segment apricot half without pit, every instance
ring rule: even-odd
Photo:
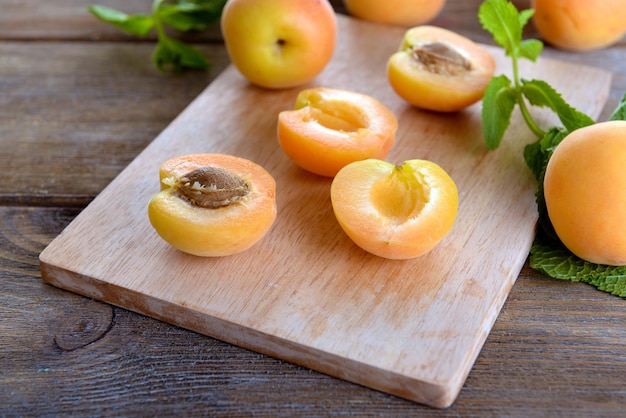
[[[275,182],[272,176],[262,167],[246,159],[224,154],[191,154],[173,158],[163,163],[160,168],[161,191],[154,195],[149,202],[148,209],[149,220],[161,238],[177,249],[190,254],[201,256],[226,256],[244,251],[261,239],[269,230],[276,218]]]
[[[390,57],[387,67],[387,77],[393,90],[406,101],[419,108],[441,112],[451,112],[458,111],[482,99],[485,91],[495,72],[495,59],[485,48],[462,36],[446,29],[426,25],[412,28],[406,32],[399,50]]]

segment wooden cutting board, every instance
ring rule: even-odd
[[[399,45],[405,30],[366,23],[338,15],[339,31],[338,45],[331,64],[310,86],[317,85],[358,91],[376,97],[394,111],[399,120],[398,140],[388,159],[396,163],[415,158],[428,159],[440,164],[457,183],[460,196],[459,215],[451,233],[428,255],[409,261],[382,260],[361,250],[342,232],[334,217],[329,198],[330,181],[295,167],[278,146],[275,132],[278,111],[291,108],[300,89],[269,91],[251,86],[230,66],[171,124],[40,254],[41,275],[47,283],[350,381],[436,407],[447,407],[455,400],[527,256],[534,235],[536,219],[535,184],[522,159],[522,148],[534,139],[517,113],[502,146],[494,153],[483,146],[479,104],[456,114],[439,114],[417,110],[399,99],[388,85],[385,74],[386,61]],[[278,219],[267,236],[249,251],[225,258],[200,258],[183,254],[163,243],[149,224],[146,207],[151,196],[159,190],[158,165],[176,155],[200,152],[221,152],[248,158],[265,167],[277,180]],[[544,59],[536,63],[522,63],[523,77],[546,79],[574,106],[595,117],[600,113],[609,89],[611,74],[601,70]],[[498,73],[510,71],[510,64],[499,49],[490,48],[498,62]],[[533,110],[542,126],[558,123],[550,113]]]

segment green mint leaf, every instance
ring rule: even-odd
[[[178,73],[186,68],[205,69],[209,68],[210,64],[203,54],[195,48],[179,40],[163,35],[159,37],[159,42],[153,54],[152,58],[155,65],[161,72],[171,72]]]
[[[505,74],[492,78],[485,92],[482,102],[482,114],[481,112],[483,135],[488,149],[495,150],[500,144],[505,132],[509,126],[512,113],[516,103],[516,94],[511,81]]]
[[[139,36],[146,36],[155,26],[154,19],[149,15],[140,14],[134,15],[129,15],[120,11],[108,7],[97,5],[91,5],[87,9],[101,21],[111,24],[131,34]]]
[[[539,233],[536,238],[531,248],[529,262],[531,268],[544,273],[553,278],[563,280],[586,283],[595,287],[600,290],[626,299],[626,266],[612,266],[600,265],[587,262],[573,255],[560,241],[556,241]]]
[[[176,4],[165,4],[158,7],[157,10],[159,17],[164,23],[180,31],[188,31],[195,30],[199,31],[207,29],[214,24],[219,21],[226,0],[200,0],[196,1],[180,1]]]
[[[537,60],[543,49],[543,44],[541,41],[534,39],[527,39],[529,40],[524,40],[520,42],[519,49],[519,56],[527,59],[533,62]]]
[[[610,120],[626,120],[626,92],[615,110],[609,119]]]
[[[523,153],[525,162],[533,174],[537,182],[536,202],[539,218],[538,222],[540,231],[553,239],[558,240],[556,233],[548,216],[547,209],[545,201],[543,185],[547,164],[554,150],[558,145],[567,135],[570,132],[560,127],[553,127],[548,131],[537,141],[526,146]]]
[[[525,13],[522,17],[515,6],[511,3],[505,0],[485,0],[479,8],[478,17],[480,22],[484,29],[491,33],[494,39],[505,51],[508,56],[515,56],[522,36],[522,28],[521,23],[525,23],[529,17]]]
[[[547,107],[556,113],[563,124],[569,131],[594,124],[594,120],[585,114],[577,110],[568,104],[557,91],[544,81],[540,80],[522,80],[522,93],[529,101],[532,105],[542,107]]]

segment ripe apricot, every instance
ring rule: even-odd
[[[456,218],[458,207],[458,193],[455,183],[439,165],[425,160],[409,160],[399,165],[375,159],[370,159],[346,165],[334,178],[331,185],[331,201],[336,218],[347,235],[361,248],[377,256],[392,259],[410,259],[424,254],[434,248],[450,231]]]
[[[337,24],[334,9],[328,0],[228,0],[224,7],[221,18],[221,29],[227,51],[231,60],[240,73],[253,83],[266,88],[287,88],[304,84],[319,74],[326,66],[332,57],[336,43]]]
[[[172,246],[186,253],[201,256],[226,256],[246,250],[258,241],[268,232],[276,217],[275,182],[272,176],[260,166],[246,159],[224,154],[191,154],[173,158],[163,163],[160,168],[161,191],[154,195],[147,206],[150,222],[159,235]]]
[[[626,2],[622,0],[606,0],[600,1],[578,0],[531,0],[531,6],[535,11],[533,18],[534,25],[544,40],[556,47],[567,50],[576,51],[583,51],[603,48],[611,45],[620,40],[626,31]]]
[[[349,13],[355,17],[374,22],[404,26],[409,27],[422,24],[429,22],[439,15],[445,4],[445,0],[387,0],[383,1],[379,0],[344,0],[344,4]]]
[[[495,60],[487,50],[467,38],[445,29],[431,26],[419,26],[410,29],[406,32],[399,50],[390,57],[387,67],[387,76],[393,90],[406,101],[419,108],[442,112],[452,112],[460,110],[480,100],[495,72]]]
[[[278,117],[278,139],[281,147],[287,156],[304,169],[322,176],[332,177],[348,163],[369,158],[385,158],[394,144],[398,122],[393,112],[373,97],[355,92],[337,89],[317,87],[301,91],[297,97],[294,110],[281,111]]]
[[[593,263],[612,265],[626,265],[626,121],[610,121],[599,123],[573,131],[557,146],[548,163],[544,180],[544,192],[549,218],[559,238],[570,251],[579,257]]]

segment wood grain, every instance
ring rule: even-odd
[[[135,75],[138,63],[150,70],[150,63],[110,59],[100,66],[88,65],[76,72],[85,61],[98,60],[101,48],[109,57],[133,55],[135,48],[148,59],[152,46],[82,17],[89,0],[7,0],[0,13],[0,156],[3,169],[14,158],[25,164],[3,170],[0,227],[0,416],[139,416],[151,414],[163,416],[262,417],[330,416],[443,417],[620,417],[626,405],[623,377],[626,373],[626,311],[622,300],[585,285],[552,280],[524,266],[455,403],[443,412],[340,380],[134,313],[49,286],[40,277],[38,255],[113,178],[213,80],[202,73],[187,74],[182,87],[178,78]],[[547,47],[543,55],[579,65],[594,65],[611,71],[614,76],[606,113],[626,91],[625,40],[612,47],[588,53],[568,53]],[[14,99],[6,101],[6,93],[19,87],[27,94],[29,84],[41,86],[44,79],[46,84],[36,94],[57,98],[68,107],[64,123],[78,127],[91,102],[99,109],[101,119],[78,131],[34,122],[23,114],[24,110],[45,120],[60,111],[48,105],[52,100],[33,101],[31,107],[11,106]],[[97,340],[71,351],[61,350],[54,341],[60,319],[69,329],[107,307],[112,313],[111,329]],[[483,42],[491,42],[474,17],[481,0],[449,0],[436,23]],[[91,153],[88,165],[78,152],[59,156],[64,162],[48,165],[44,156],[61,147],[70,150],[119,122],[127,127],[110,137],[102,136],[90,145],[100,151]],[[137,113],[129,92],[115,87],[128,85],[127,76],[144,96],[160,101],[158,119],[142,115],[133,121],[125,113]],[[107,4],[121,9],[150,7],[146,0],[107,0]],[[54,60],[57,53],[65,58],[54,65],[68,68],[50,77],[45,64]],[[223,44],[198,43],[212,54],[225,55]],[[80,195],[66,182],[68,176],[79,182]],[[75,80],[80,80],[82,100],[76,100]],[[108,76],[110,80],[104,85],[86,81]],[[21,137],[33,138],[28,146],[18,144]],[[46,181],[47,188],[37,188],[37,181]],[[22,60],[20,72],[15,70],[16,60]],[[514,2],[527,8],[529,0]],[[120,146],[125,158],[115,157]],[[104,105],[116,96],[115,106]],[[118,46],[123,53],[111,54]],[[51,131],[55,141],[46,140]]]
[[[340,44],[332,63],[315,83],[365,92],[378,98],[398,115],[401,127],[391,161],[422,157],[436,162],[448,170],[460,189],[460,215],[451,236],[431,254],[412,262],[398,263],[373,257],[356,248],[342,233],[333,218],[328,199],[329,181],[300,171],[283,156],[275,141],[276,114],[291,106],[298,90],[267,91],[251,87],[231,66],[172,123],[41,255],[43,278],[52,284],[339,377],[437,407],[447,407],[454,401],[527,255],[534,234],[535,210],[533,181],[521,158],[523,145],[533,139],[518,117],[504,143],[496,153],[488,152],[481,140],[479,106],[451,116],[418,111],[401,101],[389,87],[384,76],[385,58],[396,49],[404,32],[341,17],[340,21]],[[158,188],[151,173],[157,173],[161,162],[174,155],[205,151],[229,153],[251,159],[266,167],[277,179],[279,220],[266,239],[251,252],[221,259],[200,259],[184,256],[156,239],[145,215],[145,203]],[[524,68],[525,74],[548,74],[548,80],[572,102],[589,114],[598,114],[607,95],[611,75],[592,68],[576,68],[549,60]],[[508,62],[500,51],[492,50],[498,61],[498,70],[508,72]],[[573,87],[580,83],[594,83],[596,94],[585,94]],[[345,59],[349,51],[364,50],[368,51],[357,58]],[[555,123],[545,114],[539,123]]]

